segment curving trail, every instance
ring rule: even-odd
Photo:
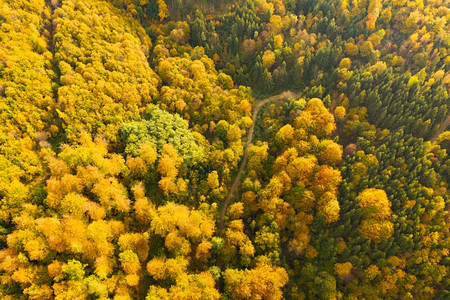
[[[440,125],[437,133],[432,137],[430,141],[433,142],[438,138],[440,134],[442,134],[450,123],[450,116],[449,114],[446,118]]]
[[[222,232],[224,224],[224,218],[228,207],[231,201],[234,192],[239,184],[241,177],[243,171],[246,165],[248,153],[248,150],[252,140],[255,125],[258,113],[261,107],[267,103],[283,99],[294,98],[299,97],[299,94],[289,91],[284,92],[267,98],[260,102],[255,105],[254,110],[252,116],[252,124],[248,131],[247,140],[245,145],[243,158],[240,165],[237,175],[232,186],[228,193],[224,203],[220,217],[219,230],[219,235],[222,236]]]

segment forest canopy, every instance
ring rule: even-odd
[[[405,1],[269,0],[206,1],[194,0],[0,0],[0,299],[350,299],[448,299],[450,295],[449,157],[450,141],[450,0]]]
[[[145,143],[150,143],[160,154],[164,145],[168,144],[172,144],[182,158],[184,163],[188,166],[194,165],[202,160],[204,155],[204,150],[196,143],[194,135],[188,128],[188,122],[176,114],[171,114],[156,107],[146,107],[150,111],[143,121],[137,121],[123,124],[121,128],[121,134],[125,143],[125,148],[124,153],[137,156]]]

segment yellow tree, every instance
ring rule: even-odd
[[[359,206],[367,209],[371,211],[369,215],[370,218],[380,219],[385,220],[389,218],[392,213],[391,208],[391,203],[388,198],[385,191],[380,189],[370,188],[362,191],[358,196],[359,202]]]
[[[183,161],[183,158],[178,156],[176,149],[174,148],[172,144],[165,144],[162,149],[162,154],[159,160],[157,171],[161,174],[161,179],[158,184],[160,188],[166,195],[170,193],[174,193],[185,192],[185,187],[183,179],[179,178],[177,180],[178,169],[181,165]]]
[[[289,145],[289,144],[292,140],[294,136],[294,128],[289,124],[288,124],[284,126],[277,132],[276,137],[276,139],[283,145]]]
[[[257,174],[261,174],[264,172],[263,163],[267,158],[268,156],[268,146],[265,142],[264,144],[258,145],[251,145],[248,150],[248,158],[247,169],[250,170],[254,170]]]
[[[319,156],[320,162],[324,164],[330,165],[334,165],[339,163],[342,159],[343,149],[342,151],[342,146],[339,145],[330,140],[325,140],[321,142],[319,147],[324,149],[320,152]]]
[[[308,102],[305,108],[302,112],[302,114],[295,119],[295,127],[297,130],[302,129],[311,134],[313,134],[320,138],[328,136],[337,128],[334,121],[334,117],[328,110],[320,99],[316,98],[311,98]]]
[[[367,210],[368,212],[368,218],[362,221],[360,229],[360,233],[367,238],[371,240],[377,241],[385,240],[392,236],[394,229],[393,223],[389,221],[389,219],[392,213],[391,208],[391,204],[384,190],[371,188],[362,191],[358,196],[359,202],[359,206]]]
[[[266,299],[270,300],[281,299],[283,295],[281,289],[288,281],[288,274],[284,268],[271,266],[263,263],[255,265],[255,268],[248,270],[242,270],[228,269],[224,271],[225,290],[231,297],[233,299]]]
[[[283,46],[283,36],[280,34],[279,34],[274,37],[274,48],[277,49],[281,49]]]
[[[263,63],[266,68],[269,69],[275,62],[275,56],[274,52],[270,50],[266,50],[263,55],[262,58]]]
[[[160,21],[162,21],[169,16],[169,12],[166,4],[164,0],[157,0],[158,8],[158,14],[160,18]]]
[[[334,115],[338,121],[343,121],[345,117],[346,113],[346,111],[344,107],[342,106],[337,106],[334,111]]]

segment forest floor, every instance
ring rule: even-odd
[[[444,121],[440,124],[438,131],[432,138],[430,141],[433,142],[439,137],[439,135],[443,133],[450,123],[450,115],[448,115]]]
[[[228,207],[230,203],[234,193],[240,181],[242,173],[244,170],[247,162],[248,150],[250,145],[252,141],[254,129],[258,114],[262,106],[270,102],[281,100],[281,99],[298,98],[299,94],[290,91],[286,91],[281,93],[267,98],[255,104],[252,116],[252,124],[248,131],[246,144],[245,145],[243,158],[240,165],[237,175],[228,193],[223,206],[220,218],[219,229],[219,233],[221,236],[224,224],[224,218]]]

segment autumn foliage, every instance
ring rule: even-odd
[[[0,0],[0,299],[8,299],[332,299],[449,299],[450,269],[449,192],[449,124],[450,50],[448,1],[343,1],[239,0],[235,1],[127,0]]]

